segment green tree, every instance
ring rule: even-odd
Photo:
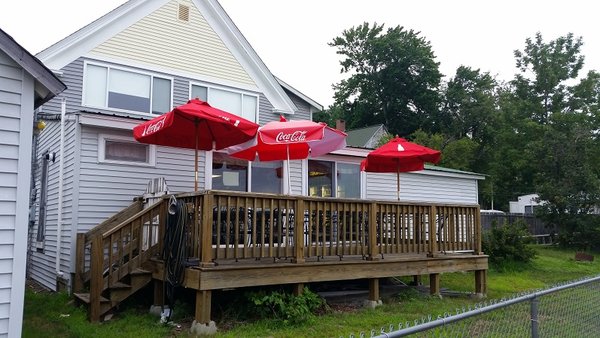
[[[584,56],[579,53],[583,43],[581,37],[575,38],[571,33],[545,43],[542,36],[538,31],[534,39],[526,38],[526,45],[523,51],[518,50],[514,52],[517,68],[522,72],[515,77],[514,83],[517,95],[527,103],[528,113],[531,118],[541,123],[546,123],[552,113],[563,111],[570,95],[565,81],[577,78],[584,63]]]
[[[357,128],[380,123],[385,124],[390,133],[405,136],[420,128],[430,129],[434,127],[434,118],[437,113],[439,98],[438,88],[441,77],[434,54],[428,41],[412,30],[406,30],[400,26],[385,30],[383,25],[365,23],[343,31],[342,36],[334,38],[329,45],[337,49],[337,54],[341,55],[341,72],[350,74],[348,78],[335,85],[335,106],[344,111],[344,118],[349,128]]]

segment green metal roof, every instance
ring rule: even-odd
[[[346,142],[348,146],[357,147],[364,147],[367,143],[379,129],[383,127],[381,123],[380,125],[376,125],[357,129],[346,131],[347,135]]]

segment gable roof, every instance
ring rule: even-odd
[[[38,107],[66,89],[66,85],[59,80],[42,62],[31,54],[19,44],[9,35],[0,28],[0,49],[5,53],[27,72],[32,75],[35,81],[34,88],[35,95],[34,104],[34,108]]]
[[[308,103],[311,107],[311,112],[314,112],[321,111],[325,108],[320,104],[307,96],[282,80],[276,77],[276,79],[281,86],[285,89],[302,99]]]
[[[383,123],[378,125],[370,126],[362,128],[351,130],[346,131],[347,135],[346,141],[348,146],[359,147],[365,147],[375,134],[382,128],[384,128]]]
[[[49,47],[37,55],[49,68],[58,70],[82,56],[88,55],[95,48],[159,9],[165,5],[178,0],[130,0],[122,5]],[[221,6],[217,0],[190,0],[218,37],[248,74],[258,88],[273,105],[274,113],[289,114],[295,113],[298,109],[272,74]]]

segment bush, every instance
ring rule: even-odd
[[[249,301],[254,305],[256,314],[263,318],[274,318],[282,321],[285,323],[297,323],[302,322],[314,316],[314,312],[323,307],[325,303],[321,297],[307,288],[305,288],[303,293],[298,296],[282,291],[273,291],[268,293],[263,290],[254,292],[250,292],[246,295]]]
[[[527,263],[531,261],[535,256],[535,250],[527,244],[531,244],[531,238],[525,223],[520,221],[511,224],[507,223],[500,226],[493,222],[491,229],[483,233],[483,252],[489,255],[489,261],[491,265],[497,268],[501,268],[514,262]]]

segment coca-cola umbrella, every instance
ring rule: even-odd
[[[287,161],[289,169],[289,161],[294,160],[318,157],[328,153],[346,147],[346,133],[329,127],[324,123],[320,123],[307,120],[292,120],[288,121],[282,116],[279,121],[270,122],[259,128],[256,137],[252,140],[245,143],[236,145],[228,148],[228,152],[230,156],[251,161],[257,160],[262,161],[272,161],[283,160]],[[291,190],[289,178],[288,173],[288,186]]]
[[[361,162],[361,170],[368,172],[389,173],[397,173],[397,183],[398,201],[400,198],[400,172],[420,171],[424,169],[425,162],[438,163],[441,157],[441,152],[406,140],[397,136],[396,137],[377,149],[372,151],[368,154],[366,159]]]
[[[134,127],[133,132],[134,138],[141,143],[153,144],[183,148],[195,149],[195,170],[194,189],[196,192],[198,185],[198,150],[218,150],[253,139],[260,125],[238,116],[210,106],[207,102],[196,99],[192,99],[185,104],[177,107],[170,111]]]

